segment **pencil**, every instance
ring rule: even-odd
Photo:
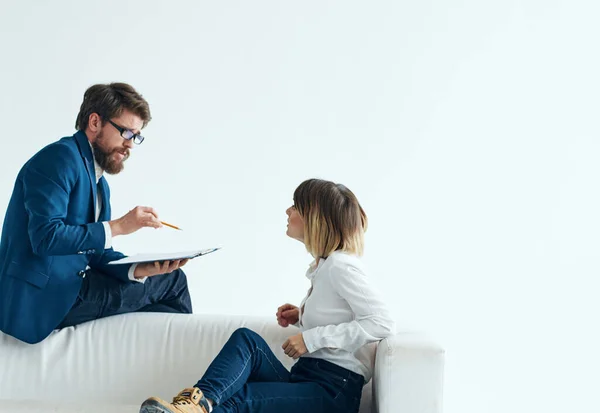
[[[174,225],[167,223],[163,221],[160,221],[163,225],[173,228],[177,230],[182,230],[182,229]]]

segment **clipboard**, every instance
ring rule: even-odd
[[[207,249],[190,251],[183,252],[163,253],[142,254],[138,254],[122,258],[108,263],[110,265],[134,264],[151,262],[162,261],[171,261],[176,260],[191,259],[209,254],[220,249],[220,247]]]

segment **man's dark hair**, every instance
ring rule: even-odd
[[[111,118],[118,117],[122,114],[123,110],[127,110],[137,115],[142,119],[144,128],[150,121],[151,117],[149,106],[146,100],[131,86],[125,83],[111,83],[109,84],[97,84],[92,86],[87,89],[77,117],[75,126],[77,130],[85,131],[88,125],[89,117],[92,113],[97,113],[104,122]]]

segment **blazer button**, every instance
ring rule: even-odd
[[[85,278],[86,274],[86,271],[84,270],[80,270],[78,273],[78,274],[81,278]]]

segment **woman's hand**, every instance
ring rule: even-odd
[[[298,359],[302,355],[307,353],[308,351],[306,347],[305,343],[303,339],[302,333],[297,333],[299,334],[289,337],[286,341],[282,346],[284,350],[285,354],[294,359]]]
[[[288,327],[289,325],[293,325],[297,323],[299,319],[299,308],[291,304],[284,304],[278,308],[276,315],[278,324],[283,327]]]

